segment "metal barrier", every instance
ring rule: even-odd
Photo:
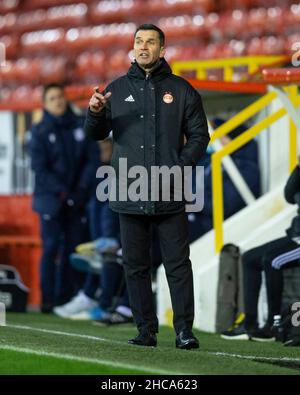
[[[180,75],[184,72],[189,71],[196,71],[196,78],[200,80],[207,80],[207,70],[212,69],[223,69],[223,80],[229,82],[234,80],[234,70],[239,67],[246,67],[248,75],[252,75],[259,71],[261,67],[268,66],[282,65],[290,58],[285,55],[279,55],[277,56],[251,56],[228,58],[213,59],[207,60],[183,61],[177,61],[172,64],[172,69],[174,74]]]
[[[289,143],[289,167],[290,171],[294,168],[297,162],[297,129],[295,120],[290,112],[290,108],[283,107],[256,124],[218,151],[212,154],[212,178],[213,200],[213,225],[215,232],[215,246],[216,252],[220,252],[223,245],[223,223],[224,219],[223,200],[222,165],[222,158],[229,155],[250,141],[262,131],[287,114],[290,116]],[[279,94],[275,91],[271,91],[246,108],[215,130],[214,134],[212,135],[211,142],[229,133],[238,126],[268,106],[274,99],[279,98]],[[300,104],[300,96],[298,96],[298,86],[285,87],[286,96],[289,100],[292,106],[298,107]],[[298,126],[300,131],[300,124]]]

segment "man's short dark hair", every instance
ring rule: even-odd
[[[165,35],[163,31],[160,28],[153,24],[141,24],[136,30],[134,36],[135,37],[138,31],[143,30],[153,30],[158,32],[161,46],[162,48],[165,44]]]
[[[46,85],[43,87],[43,91],[42,98],[44,102],[45,100],[46,95],[49,90],[54,88],[59,89],[63,91],[64,90],[64,86],[62,84],[56,83],[50,83]]]

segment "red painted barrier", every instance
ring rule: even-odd
[[[30,290],[28,304],[32,306],[37,307],[40,303],[39,268],[39,263],[41,252],[41,244],[39,236],[39,225],[38,216],[31,210],[31,196],[27,195],[17,196],[12,195],[8,196],[0,196],[0,263],[11,265],[17,268],[24,283]]]

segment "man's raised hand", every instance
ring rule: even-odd
[[[103,97],[103,95],[99,93],[98,87],[95,87],[94,89],[94,93],[91,98],[89,102],[89,107],[92,112],[98,113],[105,107],[108,100],[112,93],[111,92],[107,92]]]

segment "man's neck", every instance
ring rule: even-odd
[[[148,76],[155,67],[161,60],[160,57],[154,64],[150,65],[150,68],[149,66],[144,67],[141,65],[139,65],[145,72],[147,76]]]

